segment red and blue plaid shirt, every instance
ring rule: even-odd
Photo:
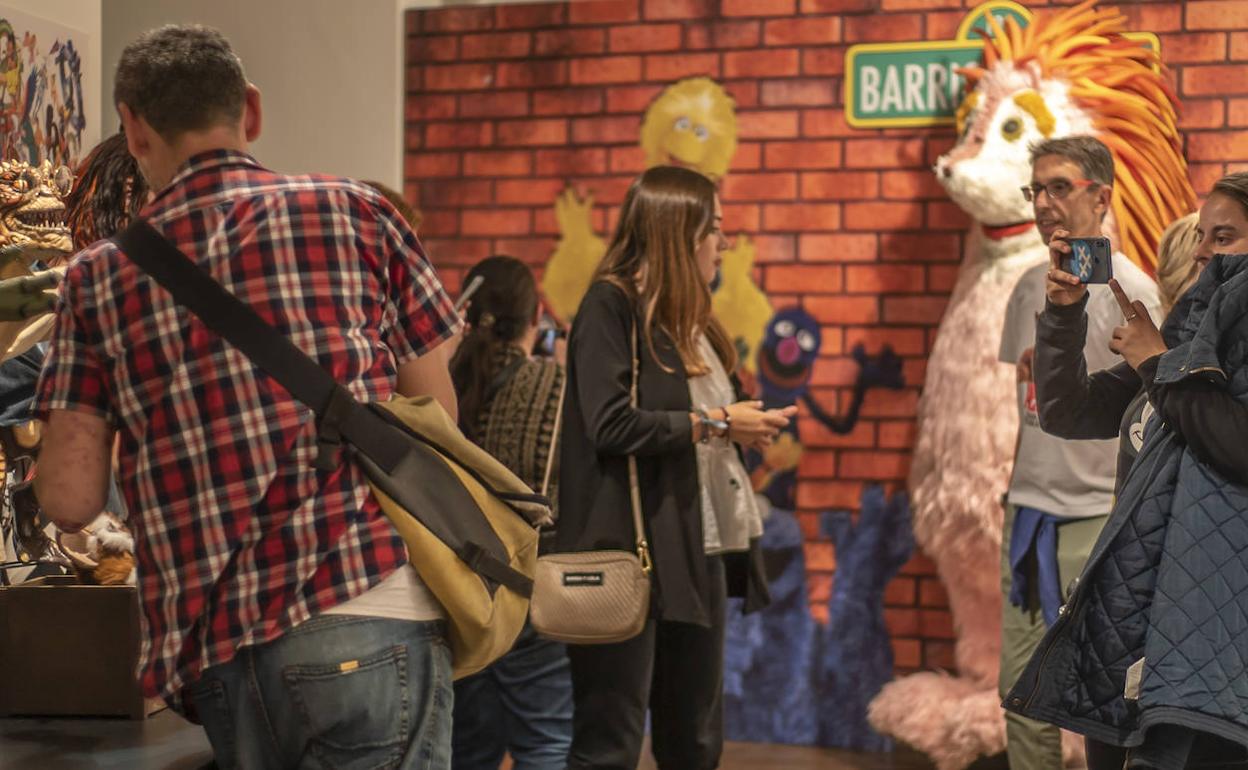
[[[346,462],[331,473],[315,470],[316,438],[313,413],[185,309],[106,240],[81,251],[67,270],[34,410],[39,417],[54,409],[83,410],[107,419],[119,432],[116,472],[136,537],[138,587],[145,629],[138,671],[145,693],[173,700],[208,667],[230,661],[238,648],[274,639],[303,621],[368,589],[406,561],[406,549],[372,498],[361,470]],[[142,213],[152,224],[218,281],[314,358],[360,400],[384,400],[393,394],[397,366],[432,349],[459,328],[459,319],[411,229],[387,202],[368,187],[340,178],[278,175],[241,153],[216,151],[195,156]]]

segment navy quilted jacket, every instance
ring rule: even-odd
[[[1248,488],[1231,482],[1198,459],[1171,428],[1154,416],[1108,521],[1063,612],[1044,638],[1003,705],[1009,710],[1121,746],[1139,746],[1148,727],[1167,723],[1211,733],[1248,745]],[[1216,257],[1210,262],[1177,313],[1177,341],[1158,363],[1156,382],[1164,385],[1196,377],[1219,382],[1239,403],[1248,404],[1248,256]]]

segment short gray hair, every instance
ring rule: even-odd
[[[1086,179],[1111,187],[1114,182],[1114,162],[1112,154],[1106,145],[1098,139],[1089,135],[1077,135],[1046,140],[1033,145],[1031,149],[1031,161],[1033,166],[1038,159],[1045,156],[1059,156],[1077,164]]]

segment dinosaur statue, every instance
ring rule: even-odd
[[[901,361],[887,345],[875,356],[869,356],[860,344],[850,352],[859,367],[850,404],[844,417],[836,417],[828,413],[810,391],[809,383],[822,343],[820,325],[804,309],[794,307],[778,311],[768,324],[758,354],[758,382],[765,408],[779,408],[800,402],[806,406],[812,418],[834,433],[841,435],[851,432],[857,423],[866,392],[873,387],[900,388],[904,386]],[[755,491],[764,495],[775,508],[791,511],[796,507],[796,473],[802,452],[798,423],[795,419],[786,427],[773,445],[761,454],[751,449],[746,458]]]
[[[697,171],[718,182],[727,174],[737,145],[737,125],[734,101],[718,83],[704,76],[682,79],[667,87],[646,110],[639,135],[647,167],[658,165],[680,165]],[[593,194],[580,195],[569,186],[555,201],[555,214],[561,237],[546,265],[541,288],[553,312],[566,321],[572,318],[608,245],[592,228]],[[741,235],[723,256],[720,281],[713,298],[713,309],[739,348],[743,369],[752,371],[754,356],[773,308],[764,293],[754,284],[752,272],[755,261],[755,246],[749,238]]]
[[[997,690],[1001,607],[999,565],[1002,527],[1001,499],[1007,487],[1017,428],[1013,369],[997,362],[1006,299],[1023,271],[1047,259],[1047,251],[1031,222],[1031,207],[1016,190],[1030,181],[1029,145],[1044,138],[1090,133],[1103,140],[1114,155],[1116,180],[1108,226],[1121,250],[1148,271],[1156,262],[1155,246],[1165,225],[1195,206],[1179,142],[1173,94],[1155,52],[1122,36],[1126,19],[1115,10],[1086,2],[1039,17],[1024,30],[1012,18],[1002,27],[989,15],[992,36],[985,43],[983,65],[964,72],[971,90],[957,112],[959,142],[936,163],[936,176],[956,203],[976,220],[965,259],[930,355],[924,391],[918,409],[918,433],[909,481],[916,539],[933,560],[946,587],[958,637],[955,644],[956,675],[925,671],[887,685],[871,704],[870,721],[879,730],[928,753],[940,770],[964,768],[978,756],[1004,751],[1005,727]],[[1067,762],[1079,762],[1079,746],[1068,742]]]

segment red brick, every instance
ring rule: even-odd
[[[644,151],[639,147],[628,147],[626,148],[611,148],[610,153],[609,171],[613,173],[626,173],[633,174],[641,172],[646,168]]]
[[[925,609],[920,611],[920,622],[923,638],[928,639],[956,639],[953,626],[952,615],[948,610]]]
[[[532,160],[529,152],[525,151],[482,151],[464,153],[464,174],[468,176],[525,176],[532,173]]]
[[[843,109],[808,109],[801,112],[801,136],[814,138],[825,137],[848,137],[857,135],[860,130],[851,128],[845,120]]]
[[[793,173],[750,173],[745,174],[731,174],[725,178],[721,193],[723,200],[730,201],[791,200],[797,197],[797,175]]]
[[[849,16],[844,19],[843,38],[848,43],[910,41],[923,39],[922,29],[923,15],[916,13],[910,14],[890,14],[886,17],[875,15]]]
[[[883,298],[884,308],[884,320],[888,323],[937,325],[942,318],[948,301],[946,297],[932,296],[899,296]]]
[[[534,212],[534,218],[533,233],[541,235],[558,235],[560,231],[552,207],[544,209],[539,209]],[[594,207],[591,217],[593,231],[600,233],[607,232],[607,219],[606,212],[600,207]]]
[[[801,0],[801,12],[805,14],[848,13],[878,10],[880,0]]]
[[[945,230],[964,231],[972,225],[972,219],[968,214],[953,202],[945,201],[933,201],[925,204],[926,212],[926,228],[934,230]]]
[[[573,115],[596,114],[602,112],[605,101],[604,92],[600,89],[571,89],[552,91],[538,91],[533,93],[532,98],[533,102],[532,111],[534,115]]]
[[[878,255],[877,236],[873,234],[859,234],[837,233],[835,234],[804,234],[799,237],[799,259],[804,262],[864,262],[876,260]]]
[[[420,29],[424,32],[464,32],[488,30],[494,28],[494,14],[491,8],[461,8],[430,9],[421,13]]]
[[[471,64],[431,65],[425,66],[424,87],[429,90],[442,91],[479,90],[490,86],[494,79],[494,67],[488,63],[475,63]]]
[[[924,234],[920,235],[888,233],[881,235],[880,254],[884,261],[960,262],[962,256],[960,239],[957,235],[947,234]]]
[[[1223,163],[1193,163],[1188,166],[1188,175],[1194,189],[1202,195],[1211,189],[1213,184],[1225,174],[1227,170]]]
[[[732,203],[724,203],[723,208],[723,221],[732,223],[733,231],[756,232],[760,229],[761,215],[761,209],[758,204],[750,203],[746,204]]]
[[[685,48],[691,50],[743,48],[757,47],[761,40],[761,23],[756,20],[734,20],[732,21],[717,21],[694,24],[686,27]]]
[[[881,10],[889,12],[896,11],[919,10],[926,10],[942,8],[961,8],[961,0],[881,0]]]
[[[1248,65],[1214,65],[1212,66],[1187,66],[1182,69],[1182,87],[1184,96],[1196,96],[1201,95],[1216,96],[1230,94],[1248,94]]]
[[[1248,159],[1248,131],[1205,132],[1189,134],[1187,156],[1192,161],[1213,161],[1228,162]]]
[[[1232,32],[1230,36],[1230,59],[1237,61],[1248,60],[1248,32]]]
[[[948,607],[948,596],[945,588],[938,578],[920,578],[919,583],[919,604],[924,607],[933,607],[937,608]]]
[[[803,443],[807,446],[815,446],[831,448],[875,448],[875,437],[874,422],[861,419],[849,434],[838,434],[811,418],[807,405],[801,405],[800,410],[800,417],[802,424]],[[826,406],[827,411],[836,412],[837,399],[835,390],[826,388],[814,388],[811,393],[816,402]],[[850,368],[849,373],[850,382],[856,376],[856,372]]]
[[[1182,30],[1182,3],[1151,3],[1145,4],[1125,3],[1116,6],[1128,19],[1126,29],[1160,33]],[[1169,53],[1164,43],[1162,47],[1163,58],[1169,63]]]
[[[1227,47],[1227,37],[1225,33],[1199,33],[1187,32],[1159,36],[1161,41],[1164,60],[1169,65],[1198,62],[1221,62],[1226,59]]]
[[[858,506],[861,494],[861,484],[856,482],[832,481],[805,481],[798,487],[797,504],[803,508],[842,509],[852,509]]]
[[[462,228],[464,232],[479,235],[513,235],[529,233],[531,228],[531,215],[528,209],[497,209],[483,210],[467,209],[462,212]]]
[[[951,292],[956,284],[959,271],[959,266],[951,264],[947,265],[928,265],[928,291],[933,292]]]
[[[452,95],[419,94],[417,95],[409,95],[405,100],[405,119],[409,121],[450,118],[456,116],[456,97]]]
[[[796,11],[796,0],[721,0],[721,13],[727,17],[782,16],[793,15]]]
[[[834,571],[836,567],[836,560],[831,542],[808,542],[804,544],[805,563],[807,571],[828,572]]]
[[[497,118],[516,116],[525,116],[529,114],[529,102],[527,93],[515,91],[499,91],[464,94],[458,96],[460,117]]]
[[[1248,5],[1240,0],[1210,0],[1185,3],[1186,19],[1186,28],[1190,30],[1212,29],[1217,30],[1239,28],[1248,28]]]
[[[491,59],[522,58],[531,54],[533,41],[528,32],[505,32],[484,34],[464,35],[461,39],[461,59]]]
[[[922,664],[925,669],[932,670],[942,670],[949,671],[956,670],[956,660],[953,643],[948,641],[932,640],[923,640],[922,645]]]
[[[831,594],[833,578],[825,572],[807,575],[807,590],[808,598],[812,605],[811,609],[812,615],[821,607],[826,611],[826,604]]]
[[[756,264],[774,265],[796,261],[796,236],[787,235],[760,235],[752,238],[755,248],[755,260]],[[734,223],[728,222],[724,226],[730,234],[738,231]]]
[[[518,62],[505,62],[497,64],[496,86],[500,88],[522,88],[560,86],[568,83],[568,68],[566,60],[526,60]]]
[[[1225,124],[1225,111],[1223,99],[1187,99],[1183,104],[1183,108],[1180,118],[1179,127],[1185,130],[1207,128],[1222,128]]]
[[[801,73],[806,75],[838,76],[844,74],[844,66],[846,46],[834,46],[814,49],[806,49],[802,51]]]
[[[606,33],[604,29],[577,28],[571,29],[539,30],[534,34],[534,55],[540,57],[567,57],[575,55],[596,54],[606,52]],[[576,3],[577,7],[583,3]]]
[[[761,103],[766,106],[817,106],[834,104],[837,100],[836,89],[832,81],[825,79],[786,79],[780,80],[764,81],[761,85]]]
[[[767,292],[818,293],[837,293],[841,291],[841,274],[839,269],[818,265],[779,265],[768,267],[765,273],[765,287]]]
[[[483,122],[449,122],[445,123],[428,123],[425,127],[425,146],[432,148],[463,147],[477,147],[490,145],[493,141],[493,132],[491,124]]]
[[[605,174],[607,170],[607,150],[603,148],[584,148],[572,150],[538,150],[536,154],[536,171],[538,175],[567,176]]]
[[[409,37],[406,46],[407,62],[451,62],[459,59],[459,42],[457,37],[452,36]]]
[[[913,422],[905,421],[889,421],[880,423],[878,445],[882,449],[892,448],[909,450],[913,448],[915,441],[916,430]]]
[[[645,79],[649,81],[659,81],[666,82],[673,81],[686,77],[700,75],[718,79],[720,72],[719,55],[714,53],[697,54],[681,53],[668,55],[650,55],[645,58]]]
[[[576,144],[631,144],[637,141],[640,128],[640,120],[634,116],[579,118],[572,121],[572,141]]]
[[[808,140],[799,142],[772,142],[765,146],[765,165],[770,169],[806,169],[839,168],[842,163],[842,142],[829,140],[813,141]]]
[[[637,56],[611,56],[588,59],[574,59],[571,63],[571,83],[578,84],[632,83],[641,78],[641,58]]]
[[[447,265],[472,265],[494,252],[489,239],[458,238],[447,240],[432,238],[424,238],[422,234],[421,242],[437,268],[440,279],[450,272],[461,272],[444,270]],[[447,289],[457,292],[458,285],[453,287],[448,282]]]
[[[923,660],[921,644],[917,639],[890,639],[892,649],[894,666],[898,669],[919,669],[923,664]]]
[[[737,151],[732,163],[732,171],[735,172],[761,169],[762,144],[758,142],[744,142],[737,145]]]
[[[938,40],[945,40],[954,39],[965,14],[959,10],[949,12],[932,12],[925,15],[927,35],[929,39]]]
[[[741,78],[794,75],[799,74],[800,62],[799,52],[795,49],[780,49],[772,50],[760,49],[756,50],[725,52],[724,57],[724,76],[730,78]]]
[[[618,26],[610,29],[609,36],[609,47],[612,52],[619,53],[662,51],[676,50],[681,47],[682,33],[681,26],[677,24],[643,24],[641,25]]]
[[[534,120],[502,121],[498,123],[497,137],[499,146],[533,146],[566,144],[568,137],[567,121],[559,118],[535,119]]]
[[[896,577],[889,582],[884,591],[883,598],[885,606],[911,606],[915,604],[916,596],[916,579],[907,577]]]
[[[841,453],[838,459],[840,477],[852,479],[856,478],[872,480],[905,478],[908,471],[910,457],[909,453],[899,452],[881,452],[847,451]]]
[[[422,220],[419,227],[419,231],[422,235],[437,236],[454,236],[459,234],[459,211],[452,209],[427,209],[422,212]]]
[[[917,229],[923,227],[923,209],[921,204],[909,202],[905,203],[893,202],[855,202],[846,204],[845,217],[846,229],[872,231]]]
[[[919,635],[919,610],[911,608],[896,608],[884,607],[883,612],[883,618],[889,635],[895,637],[914,637]]]
[[[929,169],[920,171],[887,171],[882,174],[882,187],[884,199],[904,200],[927,199],[943,199],[947,195],[938,182],[935,175]]]
[[[850,293],[876,294],[893,293],[920,293],[926,290],[925,272],[923,266],[905,265],[855,265],[846,267],[846,291]]]
[[[833,451],[805,450],[802,455],[799,465],[798,472],[802,479],[814,479],[819,478],[834,479],[836,474],[836,453]]]
[[[803,307],[822,323],[835,324],[866,324],[877,323],[879,316],[879,299],[871,297],[840,295],[838,296],[809,296],[803,298]]]
[[[419,179],[425,177],[440,177],[455,176],[460,173],[460,157],[458,153],[426,153],[412,154],[408,153],[404,160],[404,176],[409,179]]]
[[[845,330],[845,338],[844,345],[847,350],[851,350],[858,345],[862,345],[870,355],[879,353],[886,345],[899,355],[923,355],[927,353],[924,330],[920,328],[853,327]],[[872,268],[851,265],[846,267],[848,291],[855,292],[851,282],[862,278],[850,278],[854,271],[868,270]]]
[[[815,360],[812,369],[810,384],[815,391],[826,388],[846,388],[852,386],[856,381],[859,374],[859,366],[855,360],[847,356],[821,357]],[[829,398],[830,402],[835,403],[835,399]],[[845,477],[842,471],[841,478]]]
[[[1227,118],[1227,124],[1235,127],[1248,126],[1248,98],[1236,98],[1229,100],[1229,104]]]
[[[927,359],[907,359],[903,361],[902,371],[902,375],[904,382],[913,387],[920,388],[924,385],[927,366]]]
[[[879,193],[879,176],[874,172],[810,172],[801,174],[801,198],[807,200],[842,200],[876,198]]]
[[[662,92],[664,87],[657,85],[622,86],[612,87],[607,90],[607,112],[612,113],[622,112],[633,113],[643,112]]]
[[[530,237],[526,238],[502,238],[495,241],[494,245],[495,253],[507,254],[531,265],[541,265],[548,260],[556,245],[556,239],[549,237]]]
[[[568,4],[570,12],[570,23],[575,24],[595,24],[614,23],[634,21],[640,18],[640,14],[637,0],[582,0]]]
[[[410,127],[405,127],[404,136],[404,146],[405,150],[418,150],[424,147],[423,138],[419,126],[412,126]]]
[[[937,570],[934,562],[920,550],[916,550],[909,561],[902,567],[899,574],[921,576],[937,576]]]
[[[794,111],[740,111],[737,116],[738,122],[738,138],[753,139],[791,138],[798,136],[799,114]]]
[[[687,19],[711,17],[715,15],[715,0],[643,0],[643,15],[646,20],[667,19]]]
[[[606,177],[598,176],[582,178],[574,178],[570,181],[575,186],[590,190],[593,194],[595,203],[599,205],[614,206],[622,202],[635,177],[631,176]]]
[[[495,183],[495,196],[497,203],[505,205],[523,204],[541,206],[552,206],[556,197],[563,192],[566,185],[563,179],[525,179],[523,180],[500,180]]]
[[[841,18],[836,16],[826,17],[802,17],[767,21],[764,26],[763,37],[766,45],[773,46],[820,45],[839,42],[841,38]]]
[[[764,229],[771,231],[814,231],[838,229],[841,215],[840,204],[832,203],[769,203],[764,206],[763,213]]]
[[[916,413],[919,391],[915,389],[895,390],[873,389],[866,395],[862,409],[862,415],[869,418],[876,417],[913,417]],[[844,397],[847,406],[851,395],[847,392]]]
[[[859,139],[845,141],[846,149],[847,166],[854,168],[890,168],[927,166],[924,162],[924,141],[919,137],[909,139]]]
[[[548,27],[564,25],[567,18],[566,6],[559,4],[515,4],[496,6],[496,18],[498,27],[506,29],[515,28]]]

